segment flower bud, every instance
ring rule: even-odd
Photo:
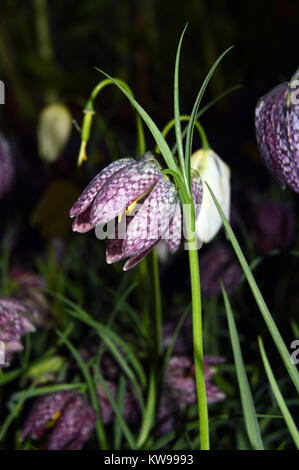
[[[60,155],[70,136],[72,124],[72,117],[68,109],[62,104],[55,103],[46,106],[41,112],[39,117],[37,130],[38,148],[40,158],[50,163],[52,163],[56,161]]]

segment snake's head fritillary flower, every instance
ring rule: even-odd
[[[204,296],[209,297],[220,294],[221,290],[220,282],[221,280],[229,296],[234,293],[239,285],[243,272],[233,250],[228,246],[224,244],[219,244],[210,248],[204,253],[200,259],[201,282],[202,292]]]
[[[23,349],[21,342],[20,343],[21,338],[24,334],[34,332],[36,328],[26,316],[26,314],[37,316],[37,312],[33,308],[18,300],[13,298],[0,298],[0,339],[4,344],[5,362],[5,366],[9,365],[10,355],[13,352],[19,351]]]
[[[108,241],[106,255],[106,263],[113,263],[128,258],[123,270],[131,269],[147,255],[163,238],[170,252],[174,253],[178,248],[181,240],[182,224],[182,215],[178,193],[175,185],[167,176],[163,175],[160,165],[151,153],[147,152],[139,161],[129,158],[122,158],[110,164],[95,177],[83,192],[70,211],[70,216],[75,218],[73,225],[73,230],[81,233],[86,232],[97,226],[102,226],[118,217],[118,223],[115,231]],[[199,182],[194,186],[199,200]]]
[[[169,361],[166,374],[166,388],[171,396],[179,403],[184,404],[182,403],[190,404],[195,403],[197,398],[196,392],[195,375],[193,360],[187,356],[173,356]],[[212,365],[223,362],[223,358],[216,356],[208,356],[204,358],[204,373],[205,377],[208,403],[215,403],[224,399],[225,395],[220,389],[211,383],[211,380],[217,370]]]
[[[64,391],[43,396],[37,399],[21,433],[21,440],[25,439],[29,436],[34,439],[38,440],[47,438],[47,450],[60,450],[64,449],[73,450],[80,450],[88,439],[94,428],[95,424],[95,414],[92,408],[85,400],[83,396],[75,392]]]
[[[256,134],[258,145],[261,155],[269,169],[282,187],[288,186],[299,194],[299,74],[298,70],[289,83],[285,82],[280,84],[271,90],[259,100],[255,112],[255,122]]]
[[[33,323],[40,324],[46,324],[51,322],[50,305],[48,300],[43,290],[47,287],[45,281],[42,277],[35,273],[18,267],[13,267],[9,273],[9,278],[15,285],[14,296],[34,309],[34,312],[38,311],[38,316],[34,315],[32,317],[28,316],[28,317]]]
[[[38,122],[37,134],[39,157],[49,163],[52,163],[56,161],[60,155],[70,136],[72,125],[72,117],[69,111],[65,105],[58,103],[53,103],[48,105],[41,111]]]
[[[203,182],[203,194],[200,209],[196,219],[196,233],[199,245],[203,243],[209,243],[217,233],[222,225],[222,221],[208,188],[204,183],[207,182],[215,195],[226,217],[229,218],[230,212],[230,169],[216,153],[211,149],[200,149],[191,156],[191,168],[197,170]]]
[[[196,403],[197,398],[196,389],[194,364],[191,356],[182,355],[171,357],[168,363],[163,391],[158,411],[158,419],[156,431],[159,436],[170,432],[174,430],[180,412],[186,405]],[[224,362],[224,359],[218,356],[204,356],[204,370],[207,399],[209,404],[220,402],[225,398],[225,394],[215,385],[211,381],[216,371],[215,365]]]
[[[0,133],[0,198],[11,190],[15,179],[15,166],[11,152],[10,147],[6,139]]]
[[[260,252],[266,253],[274,249],[279,249],[284,250],[289,248],[295,239],[295,232],[296,224],[294,212],[290,206],[282,202],[268,200],[261,203],[253,204],[252,225],[253,238]]]

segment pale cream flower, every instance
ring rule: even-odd
[[[200,210],[196,220],[196,233],[199,245],[210,242],[218,232],[222,224],[221,219],[207,186],[204,182],[208,183],[216,197],[226,217],[229,218],[230,210],[230,169],[212,149],[200,149],[191,156],[191,167],[198,171],[203,181],[203,196]]]
[[[41,111],[38,122],[37,134],[38,144],[38,149],[40,158],[50,163],[55,162],[60,155],[70,136],[72,124],[72,116],[66,106],[58,103],[55,103],[48,105]]]

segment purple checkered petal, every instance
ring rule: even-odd
[[[160,241],[160,239],[159,239],[153,243],[148,249],[140,253],[135,256],[132,256],[125,264],[123,268],[124,271],[127,271],[133,268],[153,249]]]
[[[181,242],[182,230],[182,213],[181,206],[179,198],[177,198],[176,205],[173,218],[172,219],[169,226],[169,230],[165,232],[164,238],[165,242],[170,253],[172,254],[176,252]]]
[[[0,298],[0,311],[1,309],[1,305],[6,311],[8,310],[17,313],[25,314],[29,314],[33,317],[37,318],[40,316],[39,315],[38,311],[31,306],[26,303],[14,298]]]
[[[124,239],[127,228],[133,217],[131,216],[127,216],[124,214],[121,221],[116,225],[115,230],[115,238],[109,238],[107,243],[106,252],[106,263],[111,264],[117,262],[125,258],[122,249]]]
[[[124,257],[122,250],[123,240],[121,239],[109,239],[107,243],[106,252],[106,260],[107,264],[111,264],[119,261],[125,258]]]
[[[196,211],[196,216],[198,215],[201,206],[203,193],[203,187],[202,180],[199,174],[196,170],[192,169],[192,175],[191,180],[193,197]]]
[[[224,392],[223,392],[216,386],[209,382],[206,383],[206,388],[207,400],[208,404],[211,404],[216,403],[223,400],[226,396]]]
[[[266,164],[281,186],[285,188],[286,181],[281,166],[281,159],[278,155],[277,142],[277,129],[288,88],[287,83],[282,83],[265,95],[257,104],[255,112],[255,122],[257,142],[262,156]]]
[[[156,160],[150,159],[129,166],[120,171],[107,181],[105,185],[101,188],[92,205],[90,221],[94,224],[104,224],[111,220],[126,210],[128,206],[139,198],[157,182],[162,176],[160,167]]]
[[[42,396],[36,401],[34,406],[26,422],[21,434],[21,440],[23,440],[29,435],[33,438],[38,439],[42,438],[45,433],[47,429],[47,424],[52,421],[56,414],[61,412],[62,410],[69,401],[73,399],[75,393],[71,392],[60,392],[48,395]]]
[[[25,317],[21,315],[11,308],[10,302],[6,299],[1,299],[0,308],[0,340],[5,342],[12,341],[18,341],[23,334],[30,332],[34,332],[35,328],[31,322]]]
[[[54,427],[49,440],[48,446],[48,450],[58,450],[65,449],[72,446],[73,442],[77,445],[83,446],[84,442],[88,439],[90,431],[90,427],[88,426],[89,433],[84,435],[81,434],[87,416],[86,409],[89,414],[89,405],[85,403],[83,396],[79,395],[75,395],[66,405],[60,418]]]
[[[280,163],[285,180],[290,187],[296,192],[299,193],[299,172],[295,162],[294,156],[291,148],[289,142],[288,134],[287,133],[286,116],[287,110],[285,105],[281,111],[280,119],[277,126],[277,150]]]
[[[131,158],[122,158],[110,164],[106,167],[99,173],[95,177],[86,188],[77,200],[73,206],[70,211],[70,217],[76,216],[84,212],[94,199],[99,191],[109,178],[122,169],[130,165],[135,164],[135,160]]]
[[[147,250],[156,242],[161,238],[167,229],[172,218],[175,208],[175,203],[177,195],[177,191],[173,183],[163,177],[158,182],[137,213],[129,225],[123,245],[123,252],[125,256],[129,256],[136,255]]]
[[[68,450],[80,450],[88,439],[93,430],[95,426],[96,418],[95,414],[93,410],[90,406],[85,406],[83,410],[81,415],[82,423],[79,434],[77,436],[68,446]]]
[[[289,90],[287,98],[286,109],[286,123],[289,146],[294,157],[295,164],[298,171],[299,171],[299,83],[298,79],[289,83]]]
[[[5,344],[5,353],[10,353],[14,352],[21,351],[23,350],[23,346],[21,342],[19,341],[10,341],[6,343]]]
[[[72,230],[79,233],[85,233],[94,228],[95,226],[96,225],[90,223],[90,217],[91,207],[88,207],[83,213],[76,216],[74,221],[72,225]]]

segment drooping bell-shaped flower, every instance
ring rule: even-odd
[[[21,441],[29,436],[34,439],[39,440],[45,438],[47,439],[47,450],[60,450],[64,449],[73,450],[80,450],[88,439],[94,428],[95,424],[95,414],[92,408],[85,400],[83,396],[75,392],[64,391],[42,396],[36,401],[31,412],[28,417],[21,434]]]
[[[269,169],[282,187],[289,186],[296,192],[299,193],[299,72],[298,70],[289,83],[285,82],[280,84],[271,90],[259,100],[255,112],[255,122],[256,134],[258,145],[261,155]]]
[[[178,192],[174,183],[166,176],[162,172],[161,166],[151,153],[147,152],[139,161],[129,158],[124,158],[110,164],[96,176],[83,192],[70,211],[70,216],[75,218],[73,225],[73,230],[82,233],[90,230],[98,225],[102,225],[113,220],[118,217],[118,223],[112,236],[109,236],[106,254],[107,263],[113,263],[129,257],[125,265],[124,270],[132,269],[162,239],[164,239],[170,252],[174,253],[180,245],[182,228],[182,214]],[[194,183],[198,204],[201,200],[200,185],[195,177]]]
[[[1,365],[8,366],[10,359],[10,354],[23,349],[21,338],[24,334],[35,331],[35,327],[27,317],[26,319],[26,313],[30,316],[37,316],[38,314],[33,308],[18,300],[13,298],[0,298],[0,341],[4,343],[4,355],[5,363]]]
[[[221,280],[229,296],[230,295],[237,290],[241,280],[243,272],[233,250],[231,249],[229,245],[219,244],[211,247],[200,257],[201,284],[202,290],[202,294],[207,297],[210,297],[221,293],[221,287],[220,282]]]
[[[54,162],[58,159],[70,136],[72,125],[72,116],[68,109],[65,105],[58,103],[52,103],[43,108],[39,116],[37,132],[38,148],[40,158],[50,163]]]
[[[290,206],[282,202],[268,200],[253,204],[251,222],[252,230],[252,236],[260,252],[264,253],[264,254],[274,249],[286,250],[291,246],[295,238],[296,230],[296,222],[294,212]]]
[[[222,225],[222,221],[208,188],[204,183],[207,182],[215,195],[226,217],[229,218],[230,210],[230,172],[229,168],[217,154],[211,148],[204,148],[195,152],[191,157],[191,167],[199,172],[203,185],[203,192],[200,210],[196,218],[196,233],[199,245],[210,242],[217,233]]]

